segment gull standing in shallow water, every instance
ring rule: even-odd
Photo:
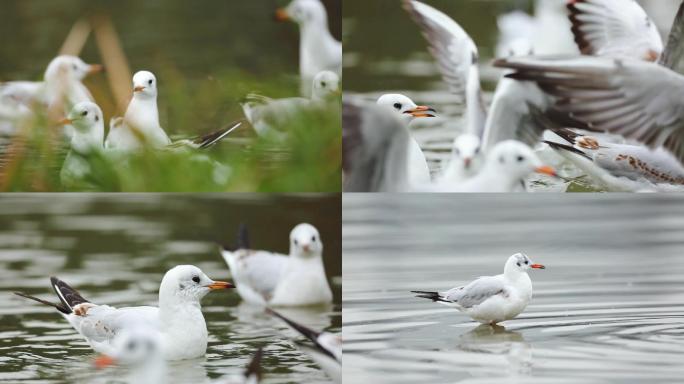
[[[453,288],[445,292],[427,291],[411,291],[421,298],[425,298],[457,309],[469,315],[472,319],[481,323],[493,325],[503,321],[513,319],[525,309],[532,296],[533,290],[531,280],[527,272],[530,268],[535,269],[545,269],[545,265],[535,264],[525,255],[521,253],[517,253],[509,257],[505,265],[503,274],[481,277],[464,286]]]
[[[14,293],[20,296],[25,297],[56,308],[85,339],[95,351],[107,354],[112,353],[114,340],[119,333],[130,326],[141,324],[159,332],[164,358],[168,360],[189,359],[202,356],[206,353],[208,333],[204,317],[201,311],[200,300],[212,290],[235,288],[232,284],[220,281],[213,281],[198,268],[191,265],[179,265],[168,271],[163,277],[159,291],[159,307],[145,306],[116,308],[106,305],[98,305],[90,302],[81,296],[76,290],[55,277],[51,278],[52,286],[61,303],[54,303],[19,292]]]
[[[342,375],[342,339],[340,335],[336,335],[328,332],[321,332],[315,331],[288,318],[268,308],[267,312],[281,319],[293,329],[310,341],[312,345],[297,343],[297,345],[309,355],[326,373],[336,383],[341,383]]]
[[[302,95],[307,96],[311,95],[310,83],[319,72],[327,70],[335,72],[338,76],[342,76],[342,44],[332,36],[328,28],[328,20],[325,8],[320,0],[293,0],[289,5],[276,11],[276,19],[280,21],[292,20],[299,24],[300,30],[300,39],[299,66],[301,81],[301,89]]]
[[[241,225],[238,237],[237,249],[231,250],[223,248],[222,255],[229,267],[237,286],[237,290],[243,300],[251,304],[278,306],[302,306],[322,304],[329,304],[332,300],[332,293],[327,281],[322,257],[323,245],[318,231],[310,224],[303,223],[296,226],[290,233],[290,254],[286,255],[265,251],[250,249],[246,226]]]

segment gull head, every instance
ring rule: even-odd
[[[76,104],[66,118],[59,123],[65,125],[71,125],[79,132],[85,133],[90,132],[95,128],[101,127],[104,131],[104,123],[102,111],[98,105],[90,101],[86,101]]]
[[[160,307],[165,301],[196,303],[200,301],[205,295],[214,290],[234,288],[233,284],[226,282],[212,280],[197,267],[192,265],[179,265],[169,270],[163,278],[160,287],[159,293]]]
[[[316,100],[320,100],[325,99],[331,95],[339,94],[339,77],[336,73],[329,71],[321,71],[314,77],[313,82],[312,98]]]
[[[506,175],[515,181],[522,180],[530,174],[534,172],[545,174],[551,176],[557,176],[555,170],[549,166],[543,165],[540,159],[530,147],[523,143],[515,140],[508,140],[497,143],[488,155],[487,166],[497,169],[502,175]]]
[[[286,21],[291,20],[301,25],[313,25],[311,24],[327,25],[327,14],[324,6],[320,0],[293,0],[287,7],[278,9],[275,15],[276,20],[281,21]]]
[[[504,268],[504,275],[509,277],[514,276],[521,273],[526,273],[530,269],[545,269],[545,266],[541,264],[536,264],[532,262],[528,256],[522,253],[516,253],[508,258]]]
[[[385,94],[378,98],[377,103],[378,105],[389,108],[400,114],[403,120],[409,122],[417,118],[431,117],[435,117],[435,109],[427,106],[419,106],[408,97],[401,94]]]
[[[481,143],[480,138],[476,135],[468,133],[465,133],[458,136],[454,141],[452,151],[452,157],[451,161],[456,161],[463,169],[468,170],[475,166],[477,161],[479,161],[481,148],[480,143]]]
[[[95,361],[96,367],[103,368],[112,365],[123,365],[131,367],[142,366],[146,365],[153,361],[163,359],[161,338],[157,331],[141,324],[134,326],[128,326],[117,333],[112,343],[112,349],[109,354],[98,357]]]
[[[133,77],[133,82],[134,98],[156,98],[157,94],[157,81],[155,76],[152,72],[146,71],[138,71]]]
[[[44,77],[46,81],[53,81],[59,79],[63,79],[71,81],[80,81],[89,75],[103,71],[104,67],[101,65],[92,65],[86,63],[78,57],[69,55],[60,55],[51,61],[47,68]]]
[[[290,232],[290,251],[292,256],[305,257],[303,258],[320,255],[323,249],[323,245],[319,233],[315,227],[307,223],[303,223],[298,225]]]

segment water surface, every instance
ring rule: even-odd
[[[183,195],[54,195],[3,195],[0,200],[0,381],[48,383],[59,382],[109,382],[124,375],[124,369],[96,371],[93,365],[95,354],[87,344],[55,310],[13,295],[11,291],[21,291],[55,301],[48,277],[57,276],[74,286],[90,301],[117,306],[156,305],[159,284],[165,271],[179,264],[195,264],[213,279],[230,281],[229,271],[218,251],[216,243],[233,244],[237,227],[243,221],[250,227],[253,246],[283,252],[288,250],[290,228],[300,222],[310,222],[318,228],[325,247],[324,260],[336,302],[328,307],[283,311],[288,315],[314,328],[339,332],[341,319],[340,308],[341,280],[339,197],[271,197],[206,195],[200,198]],[[240,373],[258,347],[263,347],[265,352],[263,366],[266,383],[319,383],[328,381],[324,373],[288,339],[294,334],[280,322],[264,314],[263,310],[241,303],[236,292],[212,292],[203,299],[202,305],[209,332],[209,345],[206,357],[171,364],[170,373],[177,383],[202,383],[231,374]]]
[[[684,200],[677,196],[564,196],[548,195],[444,196],[409,195],[376,197],[345,194],[343,206],[343,336],[345,341],[344,372],[345,382],[406,383],[499,383],[503,382],[546,383],[609,383],[680,382],[684,376],[684,231]],[[412,296],[410,290],[444,290],[467,283],[478,276],[501,273],[506,259],[515,252],[524,252],[535,262],[545,264],[548,269],[530,271],[535,295],[524,313],[496,328],[482,326],[455,310]]]

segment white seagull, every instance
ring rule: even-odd
[[[133,77],[133,97],[130,102],[123,118],[115,118],[110,120],[110,129],[105,141],[105,148],[132,151],[147,147],[162,149],[185,147],[200,149],[208,148],[224,138],[231,132],[240,126],[241,122],[231,123],[226,127],[203,136],[188,140],[181,140],[172,143],[170,139],[160,124],[157,102],[158,88],[157,80],[154,74],[148,71],[139,71]]]
[[[299,113],[308,108],[313,108],[324,107],[333,95],[339,94],[340,90],[339,77],[336,73],[329,71],[322,71],[315,76],[311,84],[311,98],[295,97],[289,98],[273,99],[263,96],[255,94],[249,94],[241,105],[245,116],[252,125],[259,136],[265,136],[269,134],[274,133],[281,138],[285,138],[285,133],[277,129],[292,119]]]
[[[267,312],[281,319],[293,329],[310,341],[311,345],[301,343],[297,343],[300,349],[304,350],[326,373],[336,383],[341,383],[342,377],[342,340],[341,336],[327,332],[321,332],[315,331],[288,318],[270,309]]]
[[[19,292],[15,292],[16,294],[56,308],[85,339],[95,351],[106,354],[114,354],[114,340],[119,333],[130,326],[142,324],[158,331],[161,339],[164,358],[168,360],[190,359],[202,356],[206,353],[208,334],[204,317],[201,311],[200,300],[212,290],[234,288],[232,284],[220,281],[214,281],[208,277],[197,267],[190,265],[181,265],[173,268],[164,275],[159,290],[159,307],[145,306],[116,308],[111,306],[94,304],[85,299],[73,288],[55,277],[51,277],[52,286],[61,303],[54,303]]]
[[[400,94],[383,94],[378,99],[376,104],[390,108],[399,113],[402,119],[408,125],[417,118],[432,117],[436,116],[434,108],[417,104],[407,96]],[[409,165],[409,179],[412,184],[422,184],[431,182],[430,170],[425,156],[418,142],[411,136],[409,139],[408,157]]]
[[[163,354],[162,339],[157,329],[152,328],[143,324],[133,324],[119,331],[111,343],[110,353],[98,356],[94,362],[98,370],[114,365],[124,366],[128,369],[126,382],[133,384],[145,383],[154,384],[168,383],[167,370],[167,365]]]
[[[277,306],[305,306],[331,303],[332,299],[332,293],[327,281],[322,257],[323,247],[322,241],[316,228],[309,224],[303,223],[294,227],[290,234],[290,251],[289,255],[280,254],[266,251],[250,249],[246,226],[241,225],[238,238],[237,250],[222,249],[222,255],[230,269],[238,291],[243,300],[251,304]]]
[[[535,269],[545,269],[545,265],[533,264],[529,257],[521,253],[517,253],[509,257],[505,265],[503,274],[481,277],[464,286],[453,288],[445,292],[427,291],[411,291],[421,298],[426,298],[457,309],[480,323],[493,325],[514,318],[524,310],[532,297],[533,290],[531,280],[527,272],[530,268]]]
[[[307,96],[311,93],[310,84],[316,74],[326,70],[335,72],[338,76],[342,76],[342,44],[333,37],[329,31],[327,13],[324,6],[320,0],[293,0],[289,5],[276,11],[276,19],[281,21],[292,20],[299,24],[300,30],[300,39],[299,66],[301,81],[301,90],[303,95]]]
[[[93,171],[90,164],[86,159],[87,156],[97,152],[103,151],[104,139],[104,118],[101,109],[93,102],[86,101],[77,103],[65,119],[61,121],[62,124],[74,126],[70,144],[70,149],[65,159],[60,172],[60,178],[63,185],[70,185],[82,180]]]

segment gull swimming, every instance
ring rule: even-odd
[[[328,101],[330,101],[333,95],[339,94],[340,88],[339,77],[336,73],[329,71],[322,71],[315,76],[311,84],[311,98],[295,97],[290,98],[272,99],[264,96],[253,94],[248,95],[245,101],[241,105],[245,116],[252,125],[259,136],[265,136],[270,134],[274,134],[281,138],[285,138],[285,133],[277,129],[285,125],[299,113],[308,108],[324,107]]]
[[[342,44],[333,37],[328,28],[328,19],[326,10],[321,0],[293,0],[287,7],[278,9],[276,13],[276,19],[280,21],[292,20],[298,24],[300,29],[299,62],[299,68],[301,80],[301,89],[302,95],[307,96],[311,95],[310,85],[314,77],[319,73],[326,70],[335,72],[338,76],[342,76]]]
[[[323,244],[318,230],[310,224],[302,223],[294,227],[290,233],[290,251],[287,255],[266,251],[250,249],[246,225],[241,225],[236,249],[231,250],[224,247],[221,254],[229,267],[237,286],[237,290],[243,300],[251,304],[277,306],[305,306],[332,303],[332,293],[327,280],[322,258]]]
[[[300,349],[306,352],[326,373],[336,383],[341,383],[342,377],[342,340],[341,336],[327,332],[319,332],[296,322],[286,317],[275,311],[268,309],[267,312],[281,319],[293,329],[310,341],[311,345],[301,343],[297,343]]]
[[[464,286],[453,288],[445,292],[427,291],[411,291],[421,298],[425,298],[456,309],[466,314],[476,321],[485,324],[493,325],[516,317],[525,309],[532,297],[533,289],[531,280],[528,274],[528,269],[545,269],[544,265],[532,263],[527,255],[520,253],[516,253],[508,258],[505,264],[503,274],[481,277]]]
[[[190,359],[202,356],[206,353],[208,334],[204,317],[201,311],[200,300],[212,290],[235,288],[231,283],[215,281],[206,276],[199,268],[191,265],[180,265],[171,269],[164,275],[159,290],[159,307],[145,306],[116,308],[111,306],[92,303],[85,299],[74,289],[64,282],[55,277],[51,277],[51,284],[60,301],[59,303],[54,303],[19,292],[14,292],[16,294],[56,308],[60,313],[89,344],[97,353],[114,354],[114,341],[119,332],[129,327],[141,324],[159,332],[164,358],[168,360]]]
[[[110,120],[110,129],[105,141],[105,147],[109,149],[116,149],[128,151],[138,150],[147,147],[162,149],[185,147],[200,149],[208,148],[225,137],[240,126],[241,122],[230,123],[227,127],[190,140],[180,140],[176,142],[172,142],[160,124],[157,102],[158,91],[157,86],[157,80],[154,74],[148,71],[139,71],[133,77],[133,97],[130,102],[123,118],[115,118]]]
[[[408,124],[418,118],[431,117],[435,116],[435,109],[427,106],[419,106],[407,96],[400,94],[384,94],[379,97],[377,101],[378,105],[384,106],[392,109],[399,113],[402,119]],[[420,146],[413,136],[409,136],[409,159],[409,181],[413,184],[429,183],[431,181],[430,170],[425,156]]]
[[[112,340],[109,352],[101,355],[94,360],[97,368],[102,369],[114,365],[126,366],[128,372],[126,382],[133,384],[143,383],[160,384],[168,382],[167,365],[163,353],[161,336],[157,330],[143,324],[133,324],[120,330]]]

